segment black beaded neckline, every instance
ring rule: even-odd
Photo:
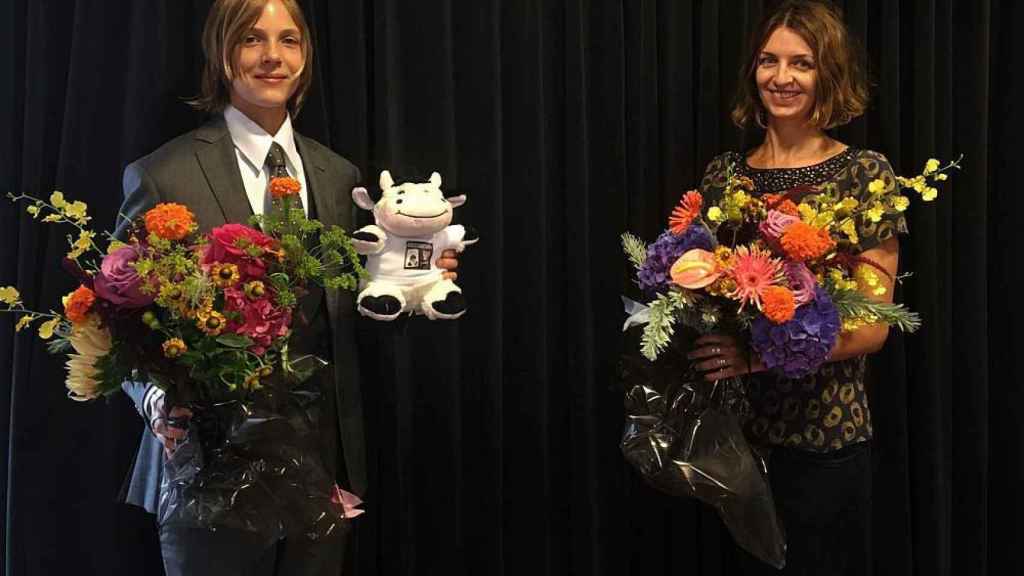
[[[819,185],[829,180],[850,162],[856,153],[855,148],[849,147],[847,149],[819,163],[803,167],[791,168],[756,168],[749,165],[746,156],[737,153],[736,169],[738,175],[749,177],[753,182],[757,191],[762,193],[782,191],[805,185]]]

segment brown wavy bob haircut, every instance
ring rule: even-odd
[[[812,50],[817,72],[816,99],[810,120],[813,125],[822,129],[829,129],[846,124],[864,113],[869,102],[869,85],[862,59],[862,51],[858,43],[848,33],[839,10],[829,3],[806,0],[791,0],[782,3],[778,8],[767,14],[755,30],[749,45],[751,49],[749,57],[742,68],[736,103],[731,114],[733,122],[742,129],[752,122],[763,128],[767,128],[766,113],[756,82],[756,73],[760,54],[773,32],[780,27],[787,27],[802,37]]]
[[[211,113],[218,113],[230,104],[231,85],[234,75],[233,68],[241,43],[259,19],[269,0],[217,0],[212,6],[205,22],[202,43],[205,60],[201,82],[201,94],[189,102],[193,107]],[[304,61],[294,93],[286,105],[293,116],[300,110],[312,80],[312,69],[313,47],[310,31],[301,9],[296,0],[279,0],[296,24],[301,35],[301,45]]]

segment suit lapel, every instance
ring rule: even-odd
[[[322,155],[316,153],[315,147],[307,143],[304,137],[296,133],[295,138],[297,150],[302,158],[306,180],[309,188],[308,193],[315,203],[317,217],[325,226],[338,225],[337,211],[335,194],[328,181],[326,169],[326,162]]]
[[[213,194],[224,216],[226,222],[247,224],[253,213],[241,176],[233,143],[223,118],[219,117],[195,131],[196,149],[196,156]]]

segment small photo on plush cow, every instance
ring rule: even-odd
[[[454,209],[466,202],[465,194],[447,198],[443,194],[441,176],[436,172],[432,173],[428,181],[395,183],[390,172],[385,169],[380,176],[380,198],[375,201],[365,187],[353,188],[352,196],[357,206],[373,213],[374,224],[362,227],[351,235],[356,251],[366,257],[366,268],[369,278],[361,283],[356,307],[362,315],[378,320],[391,321],[403,314],[421,314],[431,319],[457,319],[467,311],[467,305],[461,289],[453,280],[446,279],[435,261],[446,249],[461,253],[468,246],[478,241],[478,235],[471,227],[452,224]]]

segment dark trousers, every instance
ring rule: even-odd
[[[871,539],[871,455],[869,442],[861,442],[830,453],[821,454],[784,448],[774,448],[768,462],[770,481],[777,508],[786,533],[787,543],[786,565],[782,572],[762,563],[743,551],[739,551],[742,574],[749,576],[771,575],[858,576],[870,575],[872,570]]]
[[[161,550],[167,576],[337,576],[343,573],[345,535],[339,531],[317,542],[302,538],[288,539],[270,543],[253,533],[224,529],[213,531],[189,526],[161,526],[160,531]]]

